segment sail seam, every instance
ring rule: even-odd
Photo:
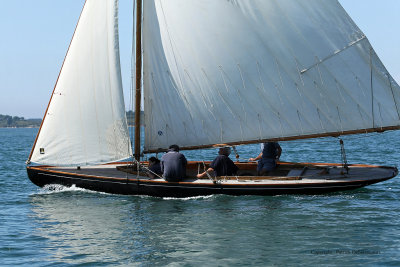
[[[352,42],[344,48],[340,50],[336,51],[332,54],[320,60],[318,60],[318,62],[300,71],[301,74],[303,74],[310,70],[311,69],[317,66],[333,57],[338,55],[355,45],[367,38],[366,37],[365,34],[364,36],[357,40],[353,42]]]

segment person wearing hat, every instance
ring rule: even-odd
[[[214,172],[216,177],[217,176],[231,176],[236,174],[238,170],[238,168],[229,157],[231,150],[229,147],[224,147],[220,148],[218,153],[219,155],[214,159],[210,165],[210,166],[207,171],[204,172],[197,175],[197,178],[201,178],[207,175],[207,173]]]

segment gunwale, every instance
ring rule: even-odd
[[[143,175],[119,171],[116,166],[121,166],[121,163],[110,164],[80,168],[76,168],[44,166],[28,166],[27,169],[29,177],[33,183],[41,187],[47,184],[60,184],[68,186],[75,185],[79,187],[96,191],[119,194],[164,196],[169,197],[181,197],[218,194],[241,195],[265,195],[288,194],[316,194],[354,189],[391,179],[398,174],[397,168],[383,166],[359,164],[349,165],[350,170],[349,174],[338,175],[341,171],[341,165],[333,163],[285,163],[280,163],[281,168],[306,166],[316,168],[310,170],[318,175],[307,175],[306,171],[304,175],[296,176],[268,176],[263,179],[256,176],[246,176],[216,177],[215,180],[190,177],[180,182],[168,182],[161,178],[151,179]],[[318,174],[318,172],[328,168],[333,174]],[[238,163],[241,165],[255,168],[255,163]],[[201,162],[190,162],[191,169]],[[293,177],[298,179],[284,179],[284,178]]]

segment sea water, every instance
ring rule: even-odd
[[[313,195],[245,196],[211,196],[182,199],[114,195],[94,192],[74,187],[53,186],[39,189],[28,180],[25,164],[38,129],[0,129],[0,266],[322,266],[400,266],[400,181],[398,177],[388,181],[357,190],[331,194]],[[348,163],[364,163],[397,166],[400,158],[400,131],[379,134],[343,136]],[[342,162],[338,139],[327,139],[281,142],[283,150],[281,160],[309,162]],[[216,149],[184,152],[189,160],[212,159],[217,153]],[[260,153],[258,145],[237,147],[241,161]]]

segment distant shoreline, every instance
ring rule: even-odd
[[[29,128],[40,128],[40,126],[36,126],[28,127],[30,126],[26,127],[0,127],[0,129],[14,129]]]
[[[0,114],[0,128],[40,128],[41,122],[42,124],[42,119],[35,118],[33,119],[26,119],[23,117],[4,115]],[[128,125],[128,127],[134,127],[135,115],[136,114],[132,111],[126,111],[126,117]],[[145,112],[141,111],[141,121],[143,124],[144,118],[144,113]]]

